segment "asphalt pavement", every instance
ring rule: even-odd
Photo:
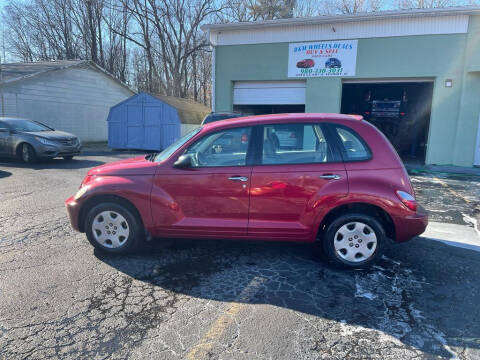
[[[74,232],[70,227],[63,203],[68,196],[74,194],[88,168],[129,155],[80,156],[71,162],[56,160],[29,166],[0,159],[0,359],[252,359],[418,359],[443,358],[480,359],[480,237],[476,239],[480,209],[480,178],[472,176],[452,176],[426,173],[412,176],[418,199],[430,211],[432,224],[426,235],[404,244],[390,245],[380,263],[369,271],[346,271],[335,268],[325,262],[314,246],[300,244],[197,240],[153,240],[138,254],[126,256],[105,255],[94,250],[82,234]]]

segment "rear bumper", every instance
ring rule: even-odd
[[[78,202],[76,202],[73,196],[65,200],[65,204],[70,221],[71,225],[73,229],[80,232],[79,223],[80,206],[79,206]]]
[[[416,213],[403,217],[394,217],[393,220],[395,224],[396,234],[396,242],[404,242],[409,240],[416,236],[422,234],[425,230],[428,224],[428,214],[424,208],[419,205]]]

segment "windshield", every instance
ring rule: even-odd
[[[6,123],[14,130],[28,132],[50,131],[54,129],[52,129],[40,123],[28,120],[6,120],[5,123]]]
[[[200,132],[202,128],[200,127],[199,127],[181,137],[161,152],[155,157],[154,161],[158,162],[162,162],[163,161],[170,157],[173,153],[194,136]]]

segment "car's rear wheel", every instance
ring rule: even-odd
[[[327,228],[323,241],[323,245],[325,253],[330,260],[339,265],[350,268],[365,268],[370,266],[382,255],[383,249],[386,239],[385,231],[381,223],[371,216],[362,214],[345,214],[333,221]]]
[[[74,156],[63,156],[63,159],[67,161],[68,161],[72,160]]]
[[[87,238],[93,246],[103,251],[111,253],[126,253],[135,251],[142,241],[144,233],[142,223],[132,208],[113,202],[102,203],[90,209],[86,217],[85,227]]]
[[[23,162],[31,164],[31,163],[35,163],[37,159],[36,153],[33,147],[29,144],[24,143],[21,146],[19,154]]]

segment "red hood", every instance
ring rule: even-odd
[[[140,157],[131,158],[110,163],[105,164],[94,168],[89,171],[87,175],[106,176],[120,176],[147,175],[151,175],[155,174],[157,163],[145,159],[145,156],[138,156]]]

